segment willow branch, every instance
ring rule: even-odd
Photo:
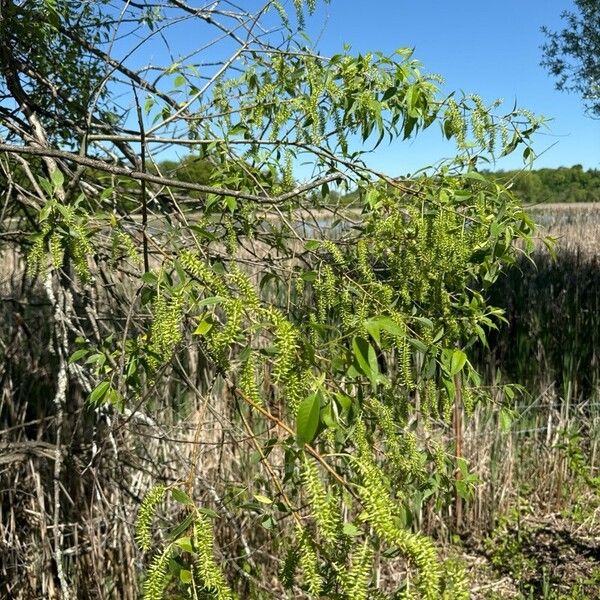
[[[288,192],[273,197],[256,195],[246,192],[181,181],[110,164],[106,162],[51,148],[32,146],[19,146],[4,144],[0,144],[0,151],[20,155],[28,155],[57,158],[66,160],[115,175],[120,175],[135,180],[149,182],[164,186],[201,192],[218,196],[235,198],[265,204],[275,204],[284,202],[306,192],[319,187],[326,183],[340,180],[342,176],[338,173],[328,175],[299,186]]]

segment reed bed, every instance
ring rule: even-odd
[[[542,235],[551,235],[558,241],[553,254],[541,242],[531,260],[524,258],[501,278],[491,290],[493,304],[504,308],[507,323],[489,337],[490,349],[479,349],[477,363],[493,393],[494,411],[487,405],[476,408],[465,429],[465,454],[482,481],[467,508],[466,529],[471,540],[470,564],[485,564],[495,575],[487,574],[477,598],[600,598],[597,576],[600,572],[600,361],[600,209],[599,205],[538,207],[533,211]],[[519,383],[524,391],[513,397],[502,396],[500,383]],[[489,535],[486,545],[477,540]],[[586,539],[583,543],[576,541],[580,535]]]

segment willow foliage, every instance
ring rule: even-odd
[[[294,29],[317,8],[317,3],[296,1],[291,16],[280,2],[270,2],[252,19],[276,19],[288,38],[275,46],[258,33],[210,75],[205,89],[194,65],[177,62],[162,69],[160,77],[173,83],[170,95],[147,84],[139,111],[149,136],[172,136],[172,143],[188,140],[196,157],[211,164],[209,183],[189,188],[194,195],[182,199],[173,181],[148,179],[144,188],[136,164],[128,176],[90,177],[82,199],[71,203],[59,178],[44,179],[51,201],[37,215],[39,226],[30,254],[31,271],[52,277],[73,266],[82,297],[107,273],[134,274],[139,288],[124,313],[99,337],[80,338],[71,362],[86,359],[83,367],[94,384],[89,400],[159,421],[165,414],[155,402],[155,390],[177,372],[187,386],[185,398],[193,403],[202,390],[187,374],[186,356],[193,356],[219,384],[235,428],[236,460],[253,471],[258,491],[216,478],[210,496],[198,493],[195,477],[202,463],[196,458],[178,482],[158,482],[139,507],[137,537],[141,549],[154,552],[145,578],[144,597],[235,598],[400,598],[463,598],[465,585],[458,570],[440,560],[433,541],[412,527],[407,516],[415,501],[433,488],[452,494],[452,448],[442,442],[456,400],[486,396],[468,360],[469,348],[497,324],[501,313],[487,303],[486,290],[518,252],[529,249],[534,225],[509,190],[477,173],[479,159],[522,149],[530,157],[529,139],[541,123],[529,111],[502,112],[499,102],[486,106],[478,96],[442,96],[439,78],[425,75],[411,52],[320,55]],[[369,169],[369,152],[387,140],[408,139],[433,126],[457,146],[457,157],[433,171],[401,181]],[[113,114],[117,134],[96,133],[97,140],[113,143],[113,154],[96,168],[109,170],[114,155],[127,156],[129,116]],[[190,14],[184,3],[174,2],[160,15],[129,6],[133,21],[168,31],[168,19]],[[180,517],[152,530],[159,501]],[[130,203],[143,207],[141,236],[135,221],[124,228]],[[308,161],[313,171],[305,185],[293,181],[294,170]],[[400,578],[380,576],[388,560]],[[197,12],[204,25],[214,25],[213,17]],[[337,192],[353,192],[348,207]],[[62,157],[64,164],[79,160],[75,152]],[[230,25],[231,40],[239,40],[235,23]],[[145,261],[132,260],[136,246]],[[53,20],[62,19],[47,2]]]

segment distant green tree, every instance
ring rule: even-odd
[[[541,28],[547,37],[547,42],[543,47],[544,57],[541,63],[556,79],[556,89],[575,92],[581,95],[590,114],[600,119],[600,2],[596,0],[574,0],[578,11],[563,11],[562,17],[566,25],[561,31],[552,31],[546,27]]]
[[[189,155],[179,161],[169,160],[161,162],[159,166],[159,171],[165,176],[183,181],[205,185],[209,184],[211,180],[211,175],[214,170],[214,165],[207,160],[194,156]]]

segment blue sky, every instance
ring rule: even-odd
[[[318,46],[325,53],[335,53],[347,41],[357,53],[372,50],[391,52],[399,47],[415,48],[415,57],[423,63],[425,71],[440,74],[445,78],[444,91],[462,90],[479,94],[487,101],[502,97],[510,108],[515,101],[521,106],[552,119],[547,130],[537,137],[535,146],[538,156],[534,167],[570,166],[578,163],[587,168],[600,168],[600,121],[585,116],[583,104],[578,96],[556,91],[553,80],[539,64],[542,54],[540,47],[545,39],[539,28],[544,24],[553,30],[561,27],[560,13],[574,4],[564,0],[506,0],[502,3],[462,0],[458,2],[386,0],[369,1],[333,0],[307,23],[312,38],[319,38]],[[379,150],[372,163],[392,174],[408,172],[435,162],[451,154],[451,147],[443,142],[435,129],[411,142]],[[496,168],[517,168],[523,165],[521,157],[516,155],[497,163]]]

